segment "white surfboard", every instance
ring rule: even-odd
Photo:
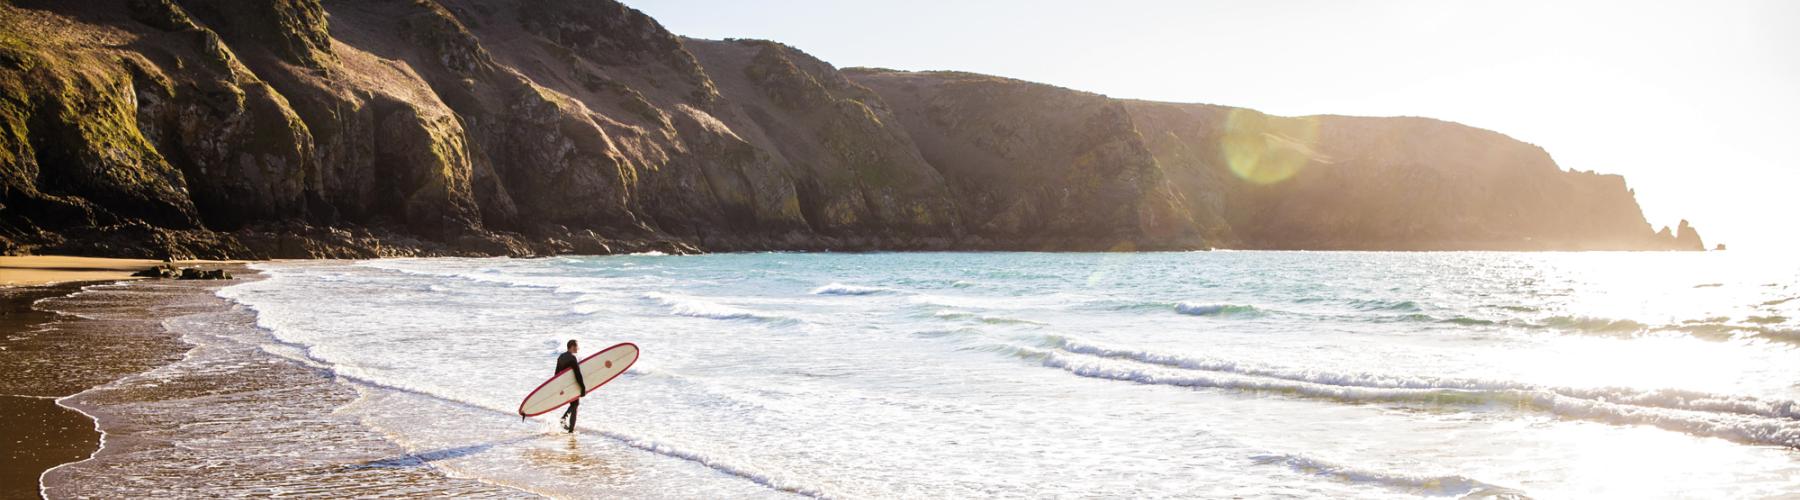
[[[622,374],[638,359],[639,349],[635,344],[627,342],[604,349],[580,361],[578,366],[590,394],[596,389]],[[561,371],[527,395],[518,410],[521,415],[527,417],[540,415],[557,409],[577,398],[581,390],[574,376],[574,369]]]

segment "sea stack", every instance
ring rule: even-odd
[[[1690,225],[1689,221],[1684,219],[1680,221],[1674,242],[1676,249],[1684,251],[1705,251],[1705,245],[1697,230]]]

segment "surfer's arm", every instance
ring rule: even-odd
[[[581,373],[580,365],[577,365],[573,371],[575,379],[582,390],[581,393],[583,396],[588,391]]]

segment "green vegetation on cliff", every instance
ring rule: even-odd
[[[980,249],[1093,250],[1179,248],[1531,249],[1693,249],[1702,244],[1692,227],[1652,234],[1623,178],[1562,170],[1542,150],[1489,131],[1421,118],[1277,117],[1233,107],[1131,101],[986,75],[835,68],[792,47],[767,41],[681,39],[641,13],[612,0],[91,0],[13,0],[0,10],[0,251],[160,257],[361,257],[422,254],[515,255],[661,250]]]

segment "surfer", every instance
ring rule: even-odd
[[[580,399],[587,391],[576,355],[578,351],[578,342],[574,339],[567,341],[567,350],[559,355],[556,365],[556,373],[560,374],[563,370],[573,370],[575,379],[581,391],[577,398],[569,402],[567,409],[561,418],[566,431],[572,433],[575,427]]]

